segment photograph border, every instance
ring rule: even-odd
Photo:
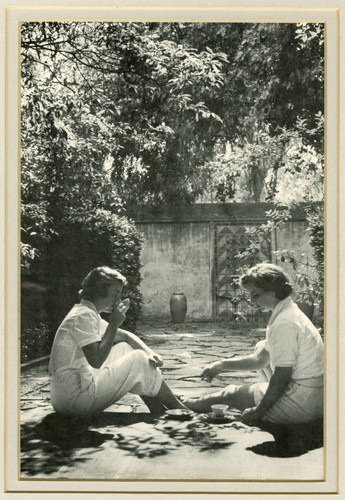
[[[5,488],[4,493],[36,494],[41,493],[62,493],[71,495],[72,493],[113,494],[133,493],[150,495],[163,493],[168,494],[219,494],[242,494],[291,494],[295,495],[308,494],[320,495],[338,493],[340,485],[340,396],[340,358],[341,346],[339,333],[340,309],[340,276],[343,269],[340,258],[340,198],[341,194],[340,181],[340,155],[341,143],[340,76],[341,66],[340,47],[341,43],[340,36],[341,28],[340,7],[319,7],[314,8],[304,7],[225,7],[223,1],[221,6],[216,8],[202,7],[160,7],[150,5],[144,8],[125,5],[94,7],[82,5],[65,6],[49,5],[43,7],[27,6],[8,6],[9,1],[5,7],[5,70],[4,74],[5,102],[4,106],[5,124],[4,128],[5,138],[4,199],[3,211],[4,215],[4,334],[3,342],[4,376],[4,452],[3,457]],[[63,9],[70,9],[74,12],[85,10],[92,12],[116,10],[117,14],[131,11],[136,15],[127,21],[135,21],[140,12],[178,12],[178,18],[188,12],[195,13],[201,10],[207,12],[224,11],[236,13],[245,12],[262,12],[266,14],[272,11],[287,12],[335,12],[338,33],[336,43],[337,48],[336,61],[332,60],[332,74],[337,73],[336,90],[336,98],[325,99],[325,117],[331,108],[332,120],[326,120],[325,133],[326,144],[325,161],[328,170],[328,161],[334,165],[334,152],[329,154],[330,146],[329,140],[331,126],[329,122],[336,123],[336,176],[328,171],[325,182],[325,227],[329,223],[325,237],[325,272],[330,278],[325,291],[325,303],[329,304],[336,297],[336,303],[327,308],[327,324],[325,330],[330,330],[330,320],[337,333],[335,345],[332,338],[332,351],[336,353],[334,366],[327,365],[327,369],[332,375],[336,374],[337,385],[336,402],[336,424],[331,433],[334,440],[334,429],[336,433],[337,449],[332,451],[336,456],[336,480],[332,479],[333,491],[295,491],[291,488],[284,490],[251,491],[226,491],[223,487],[213,491],[196,491],[190,487],[195,483],[217,483],[217,485],[227,483],[280,483],[321,483],[328,484],[328,479],[325,474],[324,480],[309,481],[299,480],[294,481],[262,480],[252,481],[238,480],[181,480],[184,486],[189,486],[183,491],[171,491],[164,489],[151,491],[146,487],[148,483],[172,483],[180,480],[93,480],[87,479],[73,480],[76,484],[87,481],[97,485],[101,482],[121,485],[127,483],[144,483],[144,491],[133,489],[118,490],[113,488],[87,491],[74,489],[60,491],[56,488],[44,490],[40,489],[10,489],[9,485],[14,479],[9,480],[9,457],[18,454],[19,438],[19,377],[20,373],[18,344],[14,347],[14,336],[8,335],[9,324],[13,324],[13,318],[17,315],[17,327],[18,333],[15,340],[19,339],[19,288],[20,280],[18,270],[20,266],[18,245],[19,239],[19,193],[14,192],[13,187],[17,182],[17,189],[20,185],[19,158],[20,148],[19,134],[20,108],[17,103],[17,112],[15,116],[13,102],[20,99],[20,95],[13,96],[9,90],[10,64],[13,60],[9,54],[10,40],[13,35],[13,20],[9,18],[10,12],[20,14],[25,11],[31,21],[50,20],[45,17],[38,19],[37,12],[55,11],[58,9],[60,13]],[[17,447],[15,451],[9,437],[9,433],[13,436],[9,427],[9,414],[13,414],[15,400],[17,411]],[[60,485],[67,480],[18,479],[18,482],[33,485],[44,480],[48,484],[56,483]],[[16,395],[10,394],[8,389],[9,381],[16,370],[17,380]],[[14,164],[12,152],[17,148],[17,178],[13,182],[13,173],[8,166]],[[17,138],[15,146],[9,135],[9,130],[13,130],[17,121]],[[17,256],[17,269],[13,270],[13,251]],[[18,54],[17,67],[18,80],[20,75],[20,54]],[[330,86],[327,79],[331,73],[325,77],[326,95]],[[329,242],[334,241],[335,234],[337,245],[329,249]],[[328,467],[326,454],[324,454],[324,471]],[[8,293],[13,290],[13,282],[16,282],[16,294]],[[12,220],[16,220],[15,229],[9,227]],[[326,419],[334,422],[334,418],[328,413]],[[332,200],[331,211],[326,205]],[[14,38],[19,38],[19,26]],[[9,353],[13,354],[16,349],[16,355],[10,358]],[[272,20],[263,22],[288,22]],[[106,20],[91,18],[82,20]],[[327,352],[329,342],[325,342]],[[260,22],[255,19],[247,22]],[[218,22],[237,22],[224,20]],[[329,66],[327,58],[324,65]],[[216,22],[212,20],[199,22]],[[329,429],[326,435],[330,436]],[[331,143],[334,144],[334,136]],[[16,363],[12,363],[15,357]],[[327,31],[327,20],[325,26]]]

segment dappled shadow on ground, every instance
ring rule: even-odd
[[[121,412],[104,412],[99,414],[88,421],[89,425],[92,425],[92,427],[101,428],[108,426],[127,426],[142,422],[146,423],[151,424],[155,421],[156,417],[150,413],[143,413],[139,412],[135,413]]]
[[[200,452],[210,451],[215,452],[221,449],[230,447],[233,443],[225,439],[221,439],[217,436],[217,432],[209,425],[197,420],[186,422],[179,422],[169,421],[164,417],[158,418],[149,413],[135,413],[105,412],[87,420],[67,417],[53,413],[48,415],[39,423],[26,423],[21,426],[21,472],[24,477],[33,476],[44,476],[56,474],[61,467],[75,467],[91,459],[94,454],[102,450],[104,444],[108,441],[112,441],[112,445],[132,456],[139,458],[151,458],[161,455],[165,455],[183,446],[191,447]],[[80,449],[85,449],[81,457]],[[99,433],[98,429],[105,429]]]
[[[21,473],[31,476],[43,474],[48,475],[57,471],[60,467],[78,463],[87,460],[84,458],[75,456],[76,450],[83,448],[98,448],[107,440],[112,439],[114,435],[108,434],[103,434],[96,431],[92,431],[88,429],[88,423],[78,419],[74,419],[63,417],[55,413],[47,415],[40,423],[26,423],[21,426]]]
[[[255,453],[271,457],[297,457],[315,449],[323,447],[323,420],[321,419],[316,421],[305,424],[281,425],[261,422],[260,425],[261,430],[268,432],[273,435],[275,441],[269,441],[247,448]]]
[[[223,448],[227,448],[233,444],[225,439],[219,438],[216,431],[209,425],[197,419],[190,421],[181,421],[169,420],[165,416],[155,417],[151,414],[145,413],[140,414],[116,413],[105,412],[93,420],[92,424],[93,428],[112,426],[120,427],[120,432],[116,432],[113,439],[120,450],[124,450],[129,454],[138,458],[150,458],[161,455],[165,455],[183,446],[188,446],[201,452],[210,451],[214,452]],[[126,430],[121,430],[121,426],[125,426]],[[134,425],[140,423],[144,425]]]
[[[226,438],[225,428],[237,429],[241,432],[249,432],[255,430],[237,421],[221,426],[214,426],[201,416],[195,415],[188,421],[179,421],[169,420],[166,416],[156,417],[149,413],[105,412],[87,420],[67,417],[54,413],[49,414],[38,423],[31,422],[23,424],[21,428],[21,470],[23,477],[57,476],[59,469],[63,467],[75,468],[90,460],[109,443],[111,449],[117,449],[123,453],[138,458],[151,458],[161,455],[165,455],[182,447],[188,452],[188,448],[200,453],[209,452],[213,454],[222,449],[229,449],[235,443]],[[272,434],[275,441],[268,441],[246,448],[256,454],[271,457],[297,457],[309,451],[323,446],[323,421],[300,425],[277,425],[264,423],[260,425],[261,430]],[[219,427],[224,429],[220,435],[218,431]]]
[[[89,419],[74,418],[54,413],[49,414],[38,423],[31,422],[21,425],[21,474],[32,476],[53,474],[63,466],[74,466],[78,463],[84,462],[90,458],[77,456],[76,452],[82,448],[90,448],[90,455],[95,452],[107,441],[114,440],[114,446],[117,446],[117,427],[128,426],[142,422],[152,424],[155,418],[149,413],[118,413],[105,412]],[[114,425],[113,433],[98,432],[95,428],[105,428]]]

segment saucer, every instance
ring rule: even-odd
[[[178,409],[170,409],[172,410],[167,410],[165,413],[169,418],[182,421],[185,420],[189,420],[193,417],[194,412],[190,410]]]
[[[235,419],[233,416],[227,415],[219,417],[215,417],[212,412],[205,415],[204,418],[208,423],[219,424],[229,423],[234,421]]]

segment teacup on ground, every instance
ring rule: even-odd
[[[211,406],[212,411],[214,416],[215,417],[219,418],[220,417],[224,417],[229,407],[227,406],[229,405],[220,404],[216,404]]]

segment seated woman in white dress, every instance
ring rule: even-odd
[[[159,366],[163,364],[162,359],[134,334],[119,328],[126,316],[126,312],[129,306],[128,299],[121,302],[121,292],[126,280],[119,272],[108,267],[104,266],[93,269],[85,278],[80,292],[81,302],[73,306],[59,327],[54,339],[49,366],[51,394],[52,403],[55,410],[60,413],[73,416],[88,417],[101,412],[123,397],[128,392],[140,395],[151,411],[160,411],[164,409],[187,408],[174,395],[163,379]],[[99,316],[101,312],[111,313],[109,324]]]
[[[221,360],[211,364],[204,369],[201,376],[210,382],[219,372],[234,370],[257,370],[261,375],[261,382],[243,385],[230,385],[220,391],[197,398],[183,399],[185,405],[196,412],[209,412],[212,404],[225,404],[242,411],[242,422],[252,424],[259,420],[279,424],[304,423],[323,418],[323,343],[319,332],[307,317],[291,299],[292,286],[288,277],[280,267],[267,263],[261,263],[248,270],[241,279],[241,283],[251,296],[251,300],[263,311],[272,311],[266,332],[266,339],[257,344],[254,353],[248,356]]]

